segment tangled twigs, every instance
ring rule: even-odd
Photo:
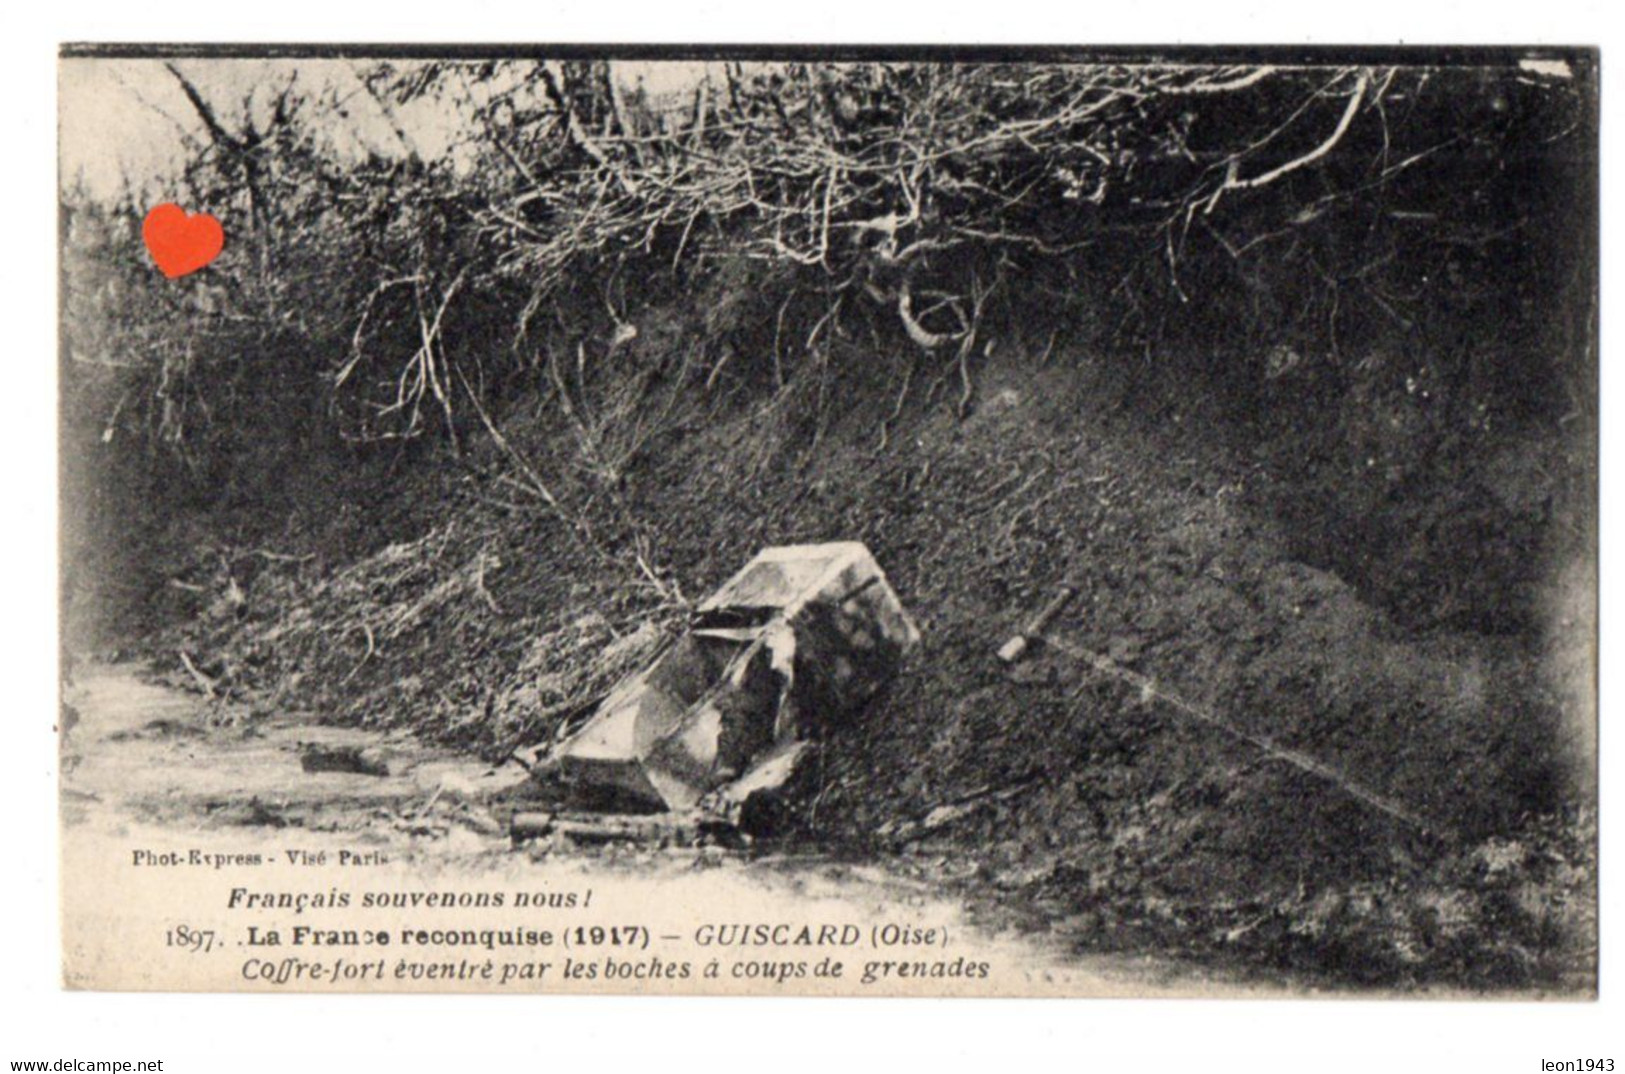
[[[665,606],[679,608],[689,607],[689,602],[684,594],[680,585],[675,579],[662,579],[651,566],[649,561],[653,558],[652,543],[646,534],[640,530],[634,537],[633,546],[633,554],[636,565],[649,586],[656,592]]]
[[[924,327],[917,318],[913,306],[913,297],[909,279],[905,277],[899,289],[897,300],[897,312],[909,338],[922,349],[933,350],[956,338],[954,334],[933,332]],[[968,333],[968,329],[958,335],[962,340]]]
[[[184,668],[198,685],[201,691],[211,700],[217,700],[219,696],[219,682],[201,671],[192,660],[188,653],[183,650],[178,650],[178,656]]]
[[[538,498],[551,509],[573,530],[577,528],[578,521],[566,513],[561,502],[533,466],[508,440],[492,420],[479,398],[478,393],[473,390],[460,370],[454,370],[456,375],[488,434],[513,463],[524,479],[520,487]]]
[[[376,652],[376,641],[374,632],[364,618],[357,623],[364,635],[366,642],[366,650],[361,658],[344,677],[340,682],[341,686],[346,685],[363,669],[374,656]]]
[[[448,365],[440,344],[442,324],[447,310],[467,276],[467,268],[460,272],[442,295],[431,319],[425,315],[424,300],[424,285],[420,283],[415,288],[415,306],[422,345],[415,358],[418,368],[416,394],[413,403],[413,426],[416,427],[416,399],[421,397],[425,381],[442,408],[448,438],[454,455],[460,453],[452,407],[449,385],[445,383],[445,371]]]
[[[962,420],[968,415],[974,395],[974,384],[969,369],[969,361],[975,346],[987,302],[999,288],[1004,278],[1004,267],[1002,262],[992,284],[984,288],[978,275],[973,277],[972,288],[972,311],[969,325],[961,339],[956,358],[961,384],[961,392],[956,408],[957,417]]]
[[[254,247],[278,273],[222,275],[219,316],[184,321],[220,333],[218,342],[149,322],[128,346],[80,345],[71,360],[106,367],[106,354],[142,355],[100,405],[109,432],[137,422],[131,403],[160,389],[162,426],[143,433],[198,467],[213,427],[262,375],[227,359],[283,337],[330,387],[341,438],[356,444],[419,437],[429,426],[456,446],[473,428],[455,391],[457,362],[512,363],[489,379],[470,374],[487,407],[535,371],[532,315],[552,304],[584,313],[595,288],[620,284],[610,319],[628,323],[649,304],[678,310],[724,291],[755,294],[711,318],[707,337],[734,343],[713,360],[708,387],[760,358],[777,391],[794,378],[790,355],[765,339],[828,344],[875,310],[837,296],[870,294],[889,332],[941,357],[962,414],[971,407],[975,363],[971,271],[1008,259],[1024,290],[992,299],[1019,316],[1039,291],[1081,305],[1109,272],[1125,281],[1102,299],[1125,324],[1147,325],[1171,296],[1170,319],[1204,317],[1204,300],[1234,283],[1238,307],[1269,289],[1297,300],[1301,274],[1282,257],[1257,267],[1289,241],[1315,245],[1341,286],[1337,331],[1365,307],[1389,321],[1412,321],[1405,257],[1383,261],[1384,251],[1464,240],[1472,198],[1427,200],[1420,168],[1504,143],[1527,117],[1566,138],[1547,90],[1518,75],[1503,93],[1477,72],[1459,100],[1486,105],[1462,128],[1438,69],[1308,63],[874,62],[699,65],[683,92],[651,98],[615,60],[513,60],[477,64],[358,65],[357,78],[396,144],[352,161],[317,135],[349,117],[301,86],[277,88],[272,117],[250,116],[170,66],[201,122],[187,181],[250,202]],[[397,107],[421,98],[456,118],[461,137],[442,151],[414,139]],[[271,259],[280,239],[291,253],[310,239],[309,257]],[[626,441],[611,434],[605,472]],[[196,339],[197,361],[172,355]]]
[[[1349,94],[1346,108],[1331,135],[1311,151],[1256,176],[1244,179],[1237,177],[1234,165],[1226,178],[1225,189],[1251,189],[1264,186],[1291,172],[1308,165],[1330,153],[1343,138],[1364,100],[1371,81],[1371,71],[1362,69],[1357,76],[1355,85]]]
[[[494,560],[482,549],[475,559],[473,584],[476,591],[493,614],[499,616],[503,614],[500,607],[485,584],[486,571],[489,564],[501,567],[500,560]]]
[[[889,444],[891,427],[901,415],[918,365],[917,360],[911,356],[903,377],[902,382],[890,413],[880,422],[880,436],[875,450],[877,454],[884,452]]]

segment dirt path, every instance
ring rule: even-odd
[[[507,846],[494,819],[474,812],[472,804],[525,779],[518,766],[495,770],[475,759],[426,746],[409,736],[330,726],[291,714],[251,720],[240,708],[207,704],[202,698],[143,681],[130,667],[97,666],[81,679],[72,700],[81,717],[70,737],[63,784],[69,822],[107,831],[134,824],[183,829],[235,828],[244,830],[298,828],[323,844],[333,837],[347,845],[378,845],[413,854],[464,853]],[[304,771],[300,757],[307,747],[361,750],[387,764],[388,776],[342,771]],[[423,810],[439,790],[441,799],[469,805],[461,820],[435,805]]]
[[[990,965],[986,981],[874,981],[841,990],[893,993],[961,991],[1042,994],[1157,995],[1240,990],[1199,977],[1188,969],[1148,961],[1070,955],[1014,933],[991,935],[967,922],[963,910],[926,885],[881,867],[799,855],[750,857],[709,848],[612,848],[592,854],[513,848],[488,801],[525,778],[516,766],[499,769],[400,735],[328,726],[290,714],[260,719],[139,678],[131,666],[89,667],[70,698],[80,717],[65,747],[62,783],[66,955],[68,983],[91,987],[261,987],[229,960],[212,964],[208,974],[164,968],[163,958],[128,960],[132,949],[178,920],[218,918],[226,937],[243,920],[221,914],[223,894],[235,885],[285,886],[290,855],[325,855],[323,867],[293,875],[312,884],[391,892],[426,889],[525,890],[583,897],[595,912],[579,921],[636,920],[667,940],[667,960],[768,955],[779,961],[802,952],[699,949],[693,943],[697,926],[759,923],[895,924],[943,930],[950,943],[941,953]],[[248,881],[204,870],[156,870],[136,864],[140,855],[189,854],[200,848],[205,855],[258,856],[279,866],[274,873],[247,871]],[[385,762],[389,775],[303,770],[300,753],[310,744],[361,749]],[[759,991],[810,992],[825,986],[810,981],[743,982]],[[368,924],[363,914],[332,914],[316,923],[338,928]],[[688,982],[672,991],[728,991],[742,984]],[[871,951],[855,958],[855,973],[897,952]],[[628,991],[631,985],[579,982],[579,990]],[[339,855],[365,868],[337,868]]]

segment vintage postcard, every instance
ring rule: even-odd
[[[1588,49],[1309,48],[1025,49],[68,45],[60,56],[61,954],[67,988],[100,990],[990,996],[1595,996],[1597,975],[1598,53]]]

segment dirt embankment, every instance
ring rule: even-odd
[[[869,375],[815,379],[807,371],[769,399],[680,415],[606,470],[583,451],[582,427],[542,427],[520,414],[505,421],[507,447],[484,443],[469,460],[403,493],[395,540],[353,560],[263,564],[239,604],[217,606],[177,636],[222,683],[360,725],[412,726],[442,740],[491,751],[549,734],[579,703],[643,660],[696,600],[764,545],[838,539],[866,541],[921,624],[926,643],[887,697],[827,741],[802,810],[806,838],[908,860],[923,873],[955,882],[984,912],[1015,917],[1088,948],[1161,946],[1227,965],[1289,967],[1329,983],[1585,989],[1594,979],[1593,819],[1559,748],[1567,725],[1588,722],[1567,683],[1555,681],[1548,617],[1489,631],[1464,616],[1420,616],[1384,594],[1382,560],[1352,569],[1346,548],[1319,546],[1289,506],[1304,486],[1280,441],[1239,427],[1197,389],[1096,372],[1084,358],[1010,353],[979,362],[975,407],[961,420],[943,380],[899,394],[902,367],[876,362]],[[993,658],[998,645],[1063,581],[1079,591],[1054,630],[1247,732],[1302,752],[1425,820],[1422,834],[1336,788],[1184,718],[1154,697],[1050,649],[1011,673]],[[1430,565],[1459,549],[1532,563],[1531,576],[1501,578],[1506,598],[1536,608],[1561,545],[1507,525],[1463,537],[1429,523],[1386,561]],[[955,821],[908,839],[882,836],[949,804]],[[559,511],[513,474],[515,457],[530,458]]]

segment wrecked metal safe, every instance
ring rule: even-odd
[[[863,708],[896,673],[903,656],[919,641],[918,631],[867,548],[859,541],[766,548],[697,609],[689,629],[644,669],[619,683],[583,724],[554,747],[549,768],[566,781],[617,790],[658,809],[734,814],[751,795],[786,783],[810,746],[810,738]]]

